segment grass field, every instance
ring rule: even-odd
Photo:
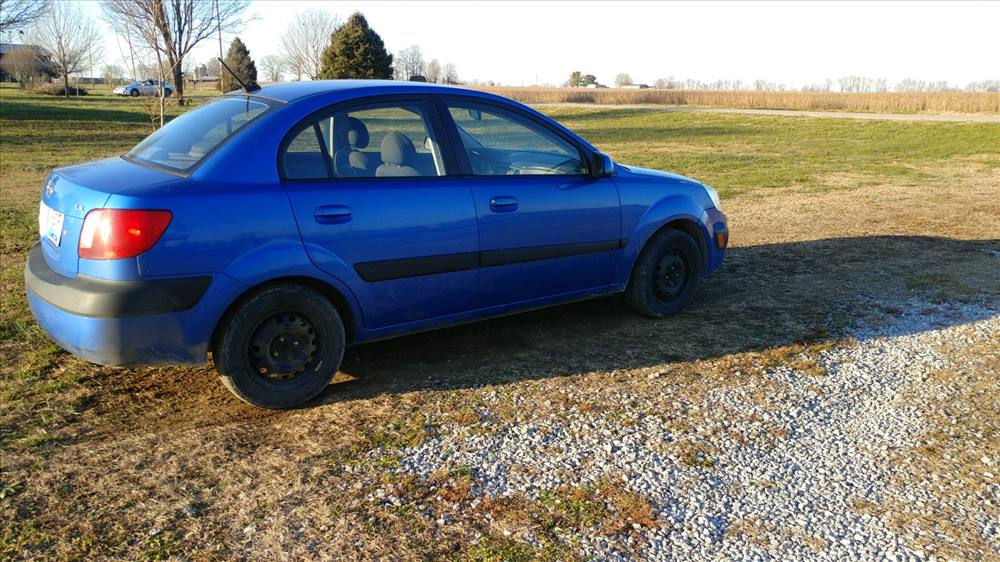
[[[889,92],[881,93],[800,92],[726,91],[635,89],[540,88],[529,87],[490,87],[482,89],[526,103],[572,103],[669,105],[753,109],[772,109],[896,113],[1000,113],[1000,92],[928,92],[906,93]]]
[[[122,153],[149,133],[148,116],[138,100],[98,95],[75,99],[32,96],[5,86],[0,89],[0,308],[0,559],[298,559],[342,556],[355,559],[564,560],[579,554],[561,530],[599,523],[608,535],[650,524],[645,500],[603,486],[554,491],[538,499],[476,499],[473,475],[458,465],[424,480],[397,472],[401,449],[422,443],[450,426],[489,433],[491,420],[545,418],[568,408],[614,416],[616,394],[668,386],[676,390],[671,400],[655,405],[663,416],[681,416],[677,403],[698,400],[715,389],[739,387],[778,409],[781,405],[755,377],[753,364],[808,364],[816,350],[834,344],[837,330],[867,316],[866,299],[999,302],[1000,296],[1000,125],[871,121],[572,108],[546,111],[620,161],[687,174],[718,187],[731,220],[732,246],[726,266],[708,281],[692,311],[667,322],[650,322],[629,313],[613,297],[352,348],[332,388],[312,408],[280,413],[250,409],[223,390],[210,367],[113,369],[90,365],[57,349],[32,321],[23,293],[22,266],[36,235],[37,198],[47,172],[55,166]],[[962,413],[962,424],[930,435],[917,456],[926,473],[981,484],[986,476],[959,461],[976,451],[1000,451],[997,379],[985,368],[964,376],[963,389],[938,409]],[[982,545],[944,517],[903,517],[920,511],[916,504],[900,511],[900,524],[960,559],[972,559]],[[697,443],[702,432],[694,422],[673,425],[680,443]],[[530,528],[544,539],[530,545],[503,531]],[[707,471],[712,465],[696,447],[680,455]],[[569,386],[596,401],[568,402],[563,392]],[[401,502],[373,501],[387,494]]]

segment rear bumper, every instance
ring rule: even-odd
[[[199,301],[213,280],[209,276],[123,281],[113,281],[96,278],[80,274],[72,278],[65,277],[54,271],[45,260],[40,243],[36,243],[29,253],[25,269],[25,286],[42,300],[55,307],[74,315],[98,318],[115,318],[176,312],[193,308]]]
[[[201,363],[205,361],[213,329],[222,312],[219,291],[236,291],[238,283],[226,277],[199,277],[121,281],[109,281],[81,275],[71,278],[61,276],[49,267],[37,244],[30,252],[25,268],[25,283],[29,305],[38,323],[58,345],[73,354],[96,363],[113,366],[190,363]]]

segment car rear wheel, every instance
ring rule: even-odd
[[[139,94],[138,90],[134,89],[132,89],[131,91],[130,89],[129,95],[132,97],[137,97]]]
[[[688,307],[693,300],[699,286],[702,274],[702,258],[698,243],[689,235],[683,231],[668,229],[659,232],[648,241],[637,260],[625,292],[625,300],[635,311],[652,318],[662,318],[678,314]]]
[[[258,407],[277,409],[293,407],[305,403],[324,390],[339,368],[345,348],[345,330],[337,310],[329,300],[312,289],[296,285],[282,285],[265,289],[251,296],[226,318],[213,347],[213,358],[223,384],[243,401]]]

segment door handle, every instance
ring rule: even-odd
[[[317,222],[321,224],[335,224],[348,222],[351,218],[353,212],[351,208],[345,205],[325,205],[315,209],[314,213],[314,217]]]
[[[497,196],[490,199],[490,208],[495,212],[512,212],[518,209],[518,202],[516,198],[511,196]]]

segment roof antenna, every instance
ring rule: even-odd
[[[242,87],[243,90],[247,93],[255,92],[261,89],[259,85],[254,82],[249,86],[241,80],[239,76],[227,65],[221,57],[217,57],[217,58],[221,64],[233,77]]]

